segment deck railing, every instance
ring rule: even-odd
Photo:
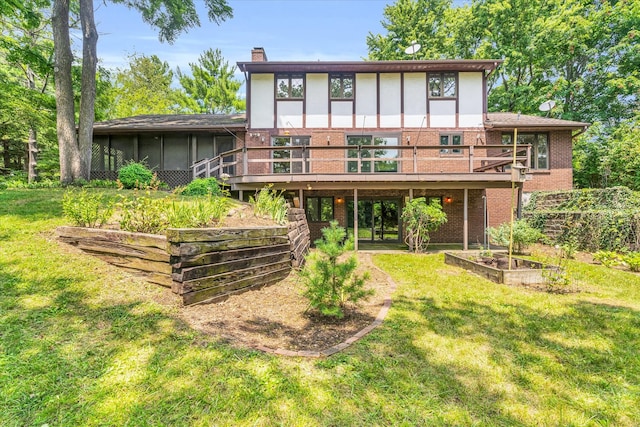
[[[287,174],[298,174],[302,175],[310,173],[335,174],[436,173],[484,173],[489,171],[504,172],[506,167],[513,162],[513,150],[503,145],[408,146],[380,146],[374,145],[342,146],[266,146],[237,148],[210,159],[202,159],[192,164],[193,179],[206,177],[227,178],[237,176]],[[516,154],[516,162],[529,168],[531,153],[531,145],[519,145]]]

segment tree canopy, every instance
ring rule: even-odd
[[[488,107],[490,111],[508,111],[539,115],[538,106],[545,101],[554,99],[556,106],[550,114],[554,117],[595,123],[589,131],[578,139],[574,147],[574,177],[579,186],[628,184],[640,190],[640,179],[621,179],[630,172],[622,167],[633,163],[615,160],[626,147],[625,159],[636,151],[638,114],[640,107],[640,0],[605,1],[599,0],[473,0],[468,4],[454,6],[451,0],[399,0],[385,8],[383,24],[386,34],[369,34],[367,38],[370,60],[410,59],[500,59],[504,61],[489,78]],[[404,52],[415,39],[423,48],[411,56]]]
[[[189,63],[192,76],[185,74],[178,68],[177,73],[180,84],[183,89],[182,102],[188,112],[214,114],[223,113],[227,114],[236,111],[241,111],[245,109],[244,103],[237,95],[242,83],[233,77],[235,68],[225,61],[219,49],[209,49],[200,55],[197,63]]]

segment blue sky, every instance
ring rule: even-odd
[[[234,65],[238,61],[250,61],[252,48],[257,46],[264,47],[270,61],[309,60],[359,60],[367,57],[366,38],[368,33],[383,33],[382,22],[384,6],[394,0],[227,0],[234,12],[234,17],[219,26],[208,21],[205,9],[201,1],[195,0],[201,17],[201,26],[182,34],[173,45],[159,42],[157,32],[142,21],[138,13],[118,4],[97,2],[98,7],[95,18],[99,34],[98,53],[102,65],[110,68],[127,66],[127,56],[134,53],[155,54],[162,60],[167,61],[174,71],[177,65],[184,71],[188,71],[188,63],[197,61],[199,55],[208,48],[220,49],[225,59]]]

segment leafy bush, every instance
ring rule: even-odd
[[[323,239],[319,239],[315,243],[317,251],[308,257],[306,266],[301,273],[306,282],[306,289],[303,295],[309,299],[310,306],[319,311],[322,315],[341,318],[344,316],[344,309],[347,302],[355,304],[373,294],[373,290],[365,290],[364,285],[369,275],[358,276],[355,272],[357,265],[357,260],[354,253],[343,261],[338,260],[353,245],[351,240],[344,243],[346,232],[343,227],[339,227],[337,221],[332,221],[329,228],[322,228]]]
[[[192,181],[179,191],[180,194],[190,196],[203,196],[207,195],[214,196],[220,196],[224,193],[221,188],[217,179],[212,177],[213,178],[198,178]]]
[[[227,214],[229,209],[230,203],[229,199],[222,197],[208,197],[206,198],[199,198],[195,200],[183,201],[175,201],[167,206],[167,217],[168,227],[175,228],[194,228],[212,226],[218,224]]]
[[[427,249],[430,239],[429,233],[436,230],[442,225],[447,222],[447,215],[443,212],[439,201],[435,199],[428,205],[424,197],[419,197],[408,202],[403,211],[402,218],[407,230],[407,234],[405,241],[414,252],[423,252]]]
[[[256,215],[261,215],[268,216],[279,224],[285,224],[287,221],[287,214],[288,208],[287,203],[281,192],[272,189],[272,183],[262,189],[257,193],[255,199],[252,195],[250,198],[250,204],[252,204]]]
[[[593,258],[607,268],[611,268],[623,264],[623,255],[613,251],[605,251],[601,250],[593,254]]]
[[[622,256],[622,260],[628,267],[631,271],[636,272],[640,272],[640,252],[631,252]]]
[[[154,180],[154,174],[144,162],[140,162],[130,161],[118,170],[118,180],[125,189],[146,189],[150,188],[152,183]]]
[[[529,225],[528,221],[521,219],[514,222],[513,233],[513,246],[514,252],[522,254],[531,244],[545,240],[544,234],[537,229]],[[497,227],[490,227],[488,230],[491,241],[495,244],[502,246],[509,246],[511,231],[510,223],[504,223]]]
[[[75,226],[98,228],[105,224],[111,218],[114,208],[114,202],[101,193],[89,192],[83,190],[80,192],[75,192],[69,191],[64,194],[62,203],[64,215],[71,220]]]
[[[120,220],[120,228],[125,231],[157,234],[162,232],[168,227],[167,213],[166,215],[168,203],[166,199],[152,199],[148,191],[145,196],[140,196],[136,195],[130,199],[123,197],[119,205],[122,211],[122,216]]]

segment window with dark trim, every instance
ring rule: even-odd
[[[440,134],[440,146],[451,146],[462,145],[462,135],[458,134]],[[461,154],[461,149],[457,149],[453,148],[453,149],[444,148],[440,150],[440,154]]]
[[[330,80],[330,95],[331,99],[353,99],[354,95],[354,79],[353,75],[347,74],[345,75],[331,75]]]
[[[347,172],[352,173],[363,173],[378,172],[389,173],[398,172],[398,163],[399,149],[390,147],[397,147],[399,144],[399,138],[395,136],[381,136],[362,135],[358,136],[347,136],[347,145],[353,146],[357,146],[347,151],[347,157],[356,159],[360,158],[360,161],[352,160],[347,162]],[[373,149],[365,148],[360,148],[363,146],[377,146]]]
[[[457,94],[457,84],[456,73],[429,73],[428,89],[430,98],[455,98]]]
[[[333,197],[307,197],[305,205],[307,218],[308,222],[327,222],[334,219],[334,202]]]
[[[278,75],[276,78],[276,98],[281,99],[304,99],[304,77],[301,75]]]
[[[531,146],[531,155],[529,160],[531,169],[545,170],[549,168],[549,139],[547,133],[519,133],[517,144],[526,144]],[[502,134],[502,143],[506,145],[512,145],[513,134]]]

